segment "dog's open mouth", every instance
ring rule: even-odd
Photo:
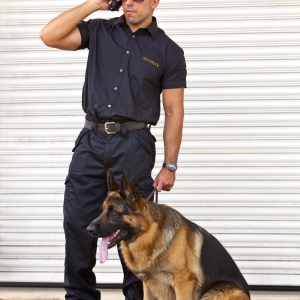
[[[108,255],[108,249],[112,248],[113,247],[127,235],[128,231],[124,229],[120,229],[108,237],[102,238],[101,245],[100,244],[99,259],[100,263],[104,263],[107,259]]]
[[[126,236],[128,232],[126,232],[128,231],[124,229],[120,229],[115,232],[115,233],[110,236],[108,242],[107,241],[108,249],[109,249],[113,247]]]

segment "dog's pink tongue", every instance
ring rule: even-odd
[[[107,244],[109,240],[109,237],[105,237],[104,239],[103,237],[100,245],[99,257],[99,261],[101,264],[105,262],[107,260],[108,256],[108,244]]]

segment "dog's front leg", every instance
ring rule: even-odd
[[[175,293],[175,292],[172,286],[161,282],[156,279],[152,280],[149,280],[145,282],[143,282],[144,292],[144,300],[177,300]]]
[[[144,298],[142,299],[147,300],[160,300],[154,296],[149,288],[145,282],[143,282],[143,286]]]
[[[188,280],[184,281],[180,280],[176,280],[174,288],[176,296],[176,300],[199,300],[200,298],[200,292],[198,287],[197,289],[197,284],[196,280]]]

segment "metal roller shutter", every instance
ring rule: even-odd
[[[284,0],[280,1],[210,0],[194,1],[164,0],[156,11],[159,24],[185,51],[188,69],[188,87],[185,100],[185,124],[176,185],[171,193],[160,194],[160,201],[176,208],[189,218],[216,235],[232,255],[251,285],[281,285],[299,286],[300,280],[300,196],[300,131],[299,127],[300,99],[300,54],[300,1]],[[0,178],[0,282],[63,282],[64,238],[62,227],[62,211],[64,180],[71,157],[71,148],[84,120],[81,108],[81,95],[87,51],[65,52],[45,47],[39,39],[39,31],[51,18],[81,1],[39,1],[35,0],[11,1],[0,0],[0,41],[1,45],[0,156],[1,171]],[[120,283],[122,279],[121,269],[116,249],[109,252],[109,259],[102,267],[97,263],[96,270],[99,283]],[[153,132],[157,137],[158,158],[153,175],[158,171],[163,159],[162,146],[163,115],[160,122]],[[98,12],[91,17],[109,18],[120,13]]]

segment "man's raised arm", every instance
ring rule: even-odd
[[[57,17],[51,21],[44,27],[40,33],[40,37],[47,46],[64,50],[76,50],[81,44],[81,36],[79,31],[76,25],[89,15],[94,12],[98,10],[107,10],[109,5],[109,0],[89,0],[61,14]]]

